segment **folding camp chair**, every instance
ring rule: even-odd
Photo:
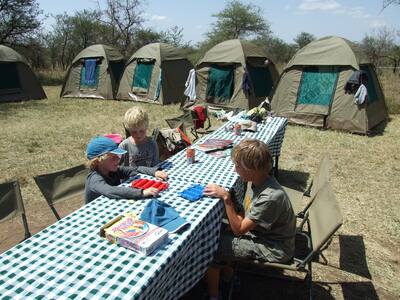
[[[207,106],[197,105],[196,105],[191,108],[190,109],[193,125],[192,129],[191,127],[191,132],[195,138],[196,141],[199,137],[199,135],[205,135],[212,132],[214,130],[210,130],[211,126],[211,121],[209,117],[208,110]]]
[[[47,202],[50,208],[58,220],[60,220],[60,217],[55,208],[54,204],[59,202],[78,197],[83,195],[85,184],[86,177],[88,173],[88,170],[85,165],[78,165],[78,166],[64,170],[48,174],[45,174],[34,177],[35,182],[41,191]]]
[[[305,215],[302,225],[307,224],[308,232],[302,230],[296,233],[297,236],[306,238],[307,242],[307,248],[305,253],[298,248],[298,244],[296,244],[296,253],[291,262],[287,264],[279,263],[272,263],[255,260],[238,260],[235,266],[236,273],[241,264],[248,264],[255,265],[259,267],[273,268],[283,270],[288,270],[301,272],[306,274],[304,280],[308,283],[310,300],[312,297],[312,262],[314,258],[322,253],[329,245],[335,232],[339,229],[343,222],[342,216],[339,206],[329,182],[326,182],[317,192],[308,210]],[[304,255],[296,256],[299,253]]]
[[[282,185],[284,189],[288,195],[292,205],[294,211],[297,216],[302,217],[307,210],[311,204],[311,202],[318,190],[322,187],[324,183],[329,181],[329,169],[330,163],[328,155],[324,154],[315,174],[311,183],[305,192],[290,188]],[[302,208],[303,198],[307,198],[308,202],[304,208]]]
[[[24,207],[21,193],[19,183],[18,181],[9,182],[0,184],[0,222],[3,221],[8,220],[19,215],[21,216],[24,229],[25,233],[24,240],[31,236],[28,226]]]
[[[190,129],[190,133],[194,136],[194,141],[198,139],[200,135],[204,135],[212,132],[211,125],[211,121],[208,114],[208,110],[206,106],[196,105],[186,109],[185,113],[177,117],[173,118],[165,119],[165,120],[170,128],[174,128],[181,127],[187,136],[188,129]],[[202,108],[203,119],[200,120],[197,108]]]

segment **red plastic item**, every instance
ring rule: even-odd
[[[131,187],[134,188],[143,189],[143,190],[153,187],[159,190],[160,191],[164,190],[168,188],[168,184],[164,182],[148,179],[142,179],[144,178],[133,181],[131,184]]]

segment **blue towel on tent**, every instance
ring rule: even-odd
[[[84,84],[88,85],[92,85],[96,84],[96,67],[97,59],[86,59],[85,62],[85,73]]]
[[[160,68],[160,72],[157,82],[157,84],[155,98],[154,100],[158,100],[160,95],[161,87],[162,74],[162,70]]]
[[[242,89],[245,95],[248,96],[250,95],[251,88],[250,83],[250,75],[246,67],[245,70],[243,74],[242,83]]]

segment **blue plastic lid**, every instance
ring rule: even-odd
[[[203,195],[204,185],[198,184],[196,184],[191,186],[179,193],[180,196],[190,201],[195,201],[200,199]]]

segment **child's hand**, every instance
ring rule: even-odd
[[[150,187],[150,188],[143,190],[143,194],[145,197],[154,196],[158,195],[159,194],[159,190],[153,187]]]
[[[155,177],[160,179],[164,180],[168,179],[168,174],[164,171],[156,171],[155,173]]]
[[[203,192],[205,194],[203,195],[220,198],[224,200],[229,198],[229,192],[224,188],[218,185],[211,183],[212,184],[207,184]]]

